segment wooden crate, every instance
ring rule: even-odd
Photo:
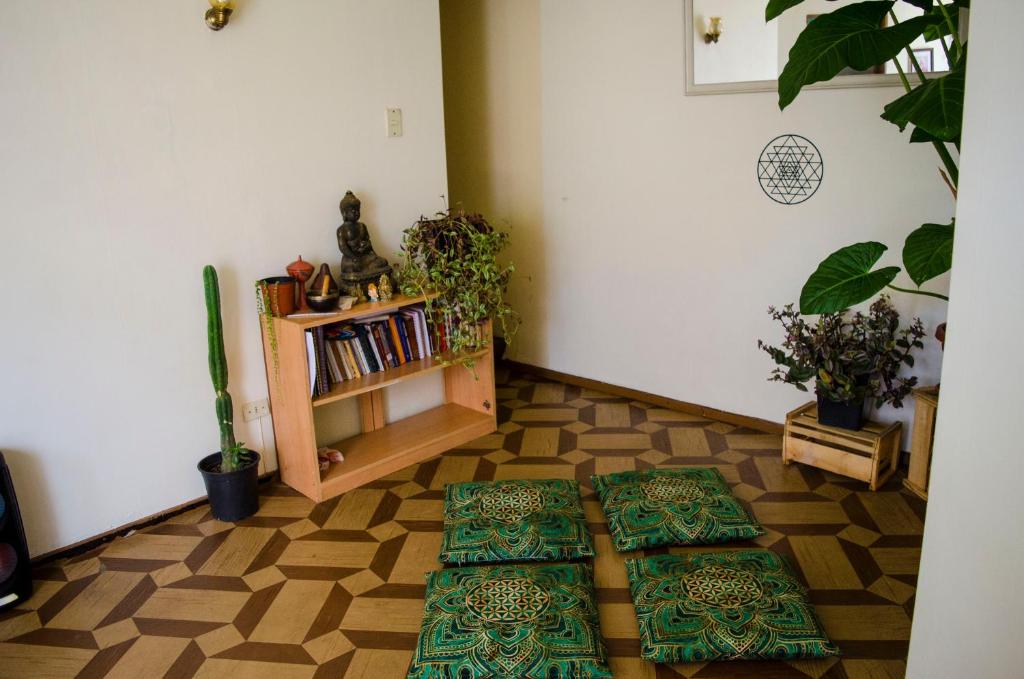
[[[907,476],[903,483],[904,487],[923,499],[927,499],[927,490],[929,478],[935,424],[939,395],[939,386],[918,388],[913,392],[916,400],[914,422],[912,434],[909,469]]]
[[[789,413],[786,419],[783,450],[783,462],[787,465],[795,461],[856,479],[868,482],[872,491],[883,485],[894,472],[898,461],[902,426],[899,422],[887,425],[870,421],[860,430],[855,431],[818,424],[816,403],[811,402]]]

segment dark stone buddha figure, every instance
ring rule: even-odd
[[[361,201],[349,190],[340,202],[340,209],[344,222],[336,231],[338,245],[342,255],[340,270],[340,278],[346,291],[350,294],[359,286],[364,285],[368,282],[376,282],[382,274],[390,275],[392,270],[387,260],[375,254],[366,225],[359,220],[361,215]]]

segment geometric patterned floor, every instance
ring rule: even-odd
[[[133,677],[272,679],[339,677],[404,678],[422,615],[425,571],[436,569],[441,540],[443,487],[448,482],[525,478],[575,478],[581,483],[586,514],[596,542],[595,572],[602,628],[617,678],[891,679],[904,675],[926,504],[901,489],[898,477],[874,494],[864,484],[798,464],[785,468],[780,462],[780,437],[499,369],[499,431],[318,506],[280,483],[265,485],[258,515],[234,525],[212,520],[205,505],[74,558],[38,568],[35,596],[17,609],[0,614],[0,678]],[[637,629],[621,555],[615,552],[589,479],[591,474],[686,465],[717,467],[768,532],[758,539],[710,549],[768,548],[787,557],[807,586],[826,631],[845,653],[841,659],[792,662],[738,662],[657,666],[638,660]],[[687,547],[648,551],[686,553]]]

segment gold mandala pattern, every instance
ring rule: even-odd
[[[483,516],[504,523],[515,523],[530,515],[543,509],[545,505],[543,495],[533,487],[521,485],[501,485],[486,493],[480,499],[480,511]]]
[[[657,476],[641,484],[641,488],[644,495],[655,502],[691,502],[701,499],[705,494],[700,484],[688,479],[666,476]]]
[[[710,565],[685,575],[683,579],[684,590],[691,599],[707,605],[722,608],[738,607],[759,600],[763,594],[762,588],[755,576],[748,571],[716,565]]]
[[[514,624],[528,622],[540,616],[547,608],[550,602],[550,596],[542,589],[527,579],[521,578],[514,578],[483,582],[468,593],[466,599],[467,608],[485,621],[497,624]]]

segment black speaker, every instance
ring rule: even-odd
[[[32,592],[29,557],[22,520],[11,477],[2,453],[0,453],[0,610],[12,607],[28,599]]]

